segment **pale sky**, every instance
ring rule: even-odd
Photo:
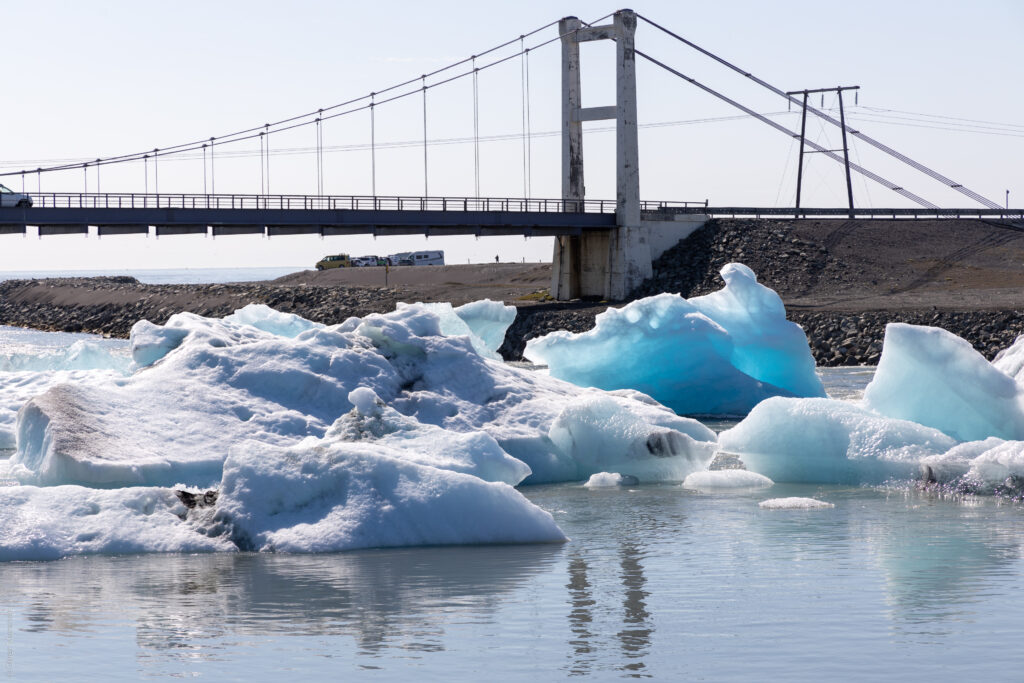
[[[180,0],[176,2],[34,0],[30,3],[4,3],[5,92],[0,114],[0,171],[31,169],[63,161],[85,161],[209,138],[328,107],[439,68],[571,14],[589,22],[619,7],[600,2],[527,1],[512,3],[406,2],[351,3]],[[1024,204],[1021,158],[1024,154],[1024,62],[1017,51],[1024,23],[1024,4],[1015,0],[947,1],[748,1],[706,3],[643,1],[631,8],[784,90],[859,84],[858,104],[847,101],[849,124],[1002,205],[1008,189],[1011,206]],[[642,198],[652,200],[710,200],[712,205],[792,206],[795,192],[796,142],[640,59],[638,73]],[[47,238],[0,236],[0,270],[311,265],[325,253],[383,254],[422,248],[445,249],[449,262],[550,259],[551,239],[508,238],[224,238]],[[523,195],[522,63],[517,59],[479,74],[480,184],[483,197]],[[429,193],[469,197],[475,193],[473,142],[473,119],[471,78],[428,91]],[[422,195],[422,101],[418,96],[376,108],[377,194]],[[559,49],[554,43],[530,55],[531,197],[559,196]],[[636,47],[796,131],[800,116],[777,97],[640,22]],[[370,194],[369,115],[361,112],[323,123],[325,194]],[[270,161],[271,193],[312,194],[316,192],[315,129],[311,126],[275,136]],[[852,159],[940,206],[977,207],[967,198],[855,141]],[[219,147],[210,182],[218,193],[259,193],[261,180],[258,142]],[[614,138],[599,122],[588,124],[584,150],[588,198],[614,198]],[[804,206],[843,206],[847,197],[841,168],[818,154],[805,160]],[[583,48],[584,106],[613,104],[613,45],[593,42]],[[203,191],[203,160],[194,156],[159,161],[160,193]],[[142,164],[102,167],[99,188],[106,192],[141,192],[146,182]],[[24,178],[27,191],[81,192],[86,181],[79,170]],[[855,202],[863,207],[911,206],[905,198],[854,175]],[[838,129],[809,121],[808,137],[832,149],[840,146]],[[555,36],[554,26],[526,41],[530,45]],[[0,179],[14,190],[22,189],[21,176]],[[87,183],[95,192],[97,179],[91,168]]]

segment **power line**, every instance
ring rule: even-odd
[[[994,202],[933,170],[861,132],[852,129],[818,109],[808,106],[808,111],[849,133],[858,137],[872,146],[897,159],[953,189],[990,208],[998,209],[1002,207]],[[778,95],[784,97],[793,104],[800,104],[795,98],[750,73],[743,70],[718,56],[643,16],[638,14],[638,18],[694,49]]]
[[[685,80],[704,91],[760,120],[776,129],[790,136],[796,136],[793,132],[787,128],[703,84],[639,50],[635,50],[636,55],[642,57],[648,61]],[[881,184],[926,208],[937,208],[939,207],[918,196],[858,165],[850,164],[850,168]],[[844,159],[833,152],[811,141],[804,141],[807,145],[813,148],[818,152],[841,163]]]

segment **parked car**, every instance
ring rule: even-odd
[[[352,265],[356,267],[368,267],[385,265],[384,259],[375,255],[367,255],[365,256],[356,257],[352,259]]]
[[[0,183],[0,207],[30,207],[34,204],[32,198],[27,194],[15,192]]]
[[[340,254],[330,255],[326,256],[316,263],[316,269],[319,271],[332,268],[346,267],[350,267],[352,263],[348,254]]]

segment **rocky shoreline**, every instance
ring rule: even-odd
[[[260,303],[325,324],[339,323],[349,317],[393,310],[400,298],[396,292],[382,288],[285,286],[265,284],[169,285],[144,285],[129,277],[5,281],[0,284],[0,324],[51,331],[83,332],[126,338],[135,321],[145,319],[160,325],[181,308],[170,303],[185,297],[193,303],[184,309],[204,316],[221,317],[249,303]],[[1009,346],[1024,329],[1024,310],[972,311],[928,310],[847,312],[790,310],[787,317],[805,328],[816,362],[821,366],[871,365],[877,363],[887,322],[901,322],[942,327],[970,341],[987,359]],[[507,360],[520,360],[527,340],[559,329],[580,332],[593,328],[595,317],[608,305],[585,302],[522,305],[500,351]],[[61,301],[59,294],[76,289],[99,302],[91,304],[74,304]]]
[[[820,366],[877,364],[887,322],[900,322],[941,327],[963,337],[990,360],[1024,331],[1024,306],[1015,305],[1022,287],[994,289],[990,281],[975,289],[949,287],[948,281],[990,271],[990,279],[1016,284],[1018,256],[1024,253],[1024,234],[1011,226],[994,227],[947,220],[934,226],[837,221],[827,224],[762,220],[713,220],[657,260],[653,277],[634,292],[634,299],[666,291],[690,297],[721,289],[719,271],[726,262],[744,262],[785,300],[789,318],[805,329],[813,355]],[[413,297],[400,287],[350,286],[338,283],[320,284],[315,273],[290,275],[278,282],[190,285],[149,285],[130,277],[66,278],[0,281],[0,324],[45,330],[93,333],[126,338],[134,322],[143,319],[162,325],[174,312],[187,311],[220,318],[249,303],[260,303],[325,324],[339,323],[350,317],[391,311],[402,300],[445,301],[451,296],[451,281],[426,285]],[[556,302],[516,299],[518,295],[505,290],[501,295],[520,310],[499,352],[508,360],[520,360],[526,341],[555,330],[587,331],[609,303],[588,301]],[[902,229],[904,243],[919,242],[921,229],[929,229],[934,255],[918,249],[918,258],[904,258],[906,247],[891,237]],[[1013,264],[983,262],[984,254],[993,254]],[[510,271],[503,277],[514,281],[517,275]]]

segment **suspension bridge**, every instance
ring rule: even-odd
[[[191,234],[218,236],[256,234],[271,237],[305,234],[334,235],[518,235],[554,238],[552,295],[559,299],[590,297],[620,300],[651,274],[652,260],[713,216],[864,217],[982,217],[1022,220],[1022,212],[999,204],[848,125],[845,120],[808,104],[808,90],[785,92],[654,21],[625,9],[590,23],[568,16],[441,69],[332,106],[219,136],[117,156],[0,173],[0,178],[21,178],[23,196],[0,206],[0,234],[24,234],[34,225],[39,235],[88,234],[91,225],[99,236],[142,234],[158,237]],[[798,187],[796,207],[711,207],[707,201],[645,201],[640,198],[636,65],[639,58],[801,143],[801,165],[805,147],[844,166],[849,190],[849,207],[824,209],[800,207]],[[523,192],[521,197],[480,197],[479,77],[481,72],[518,58],[521,68]],[[639,21],[793,104],[842,132],[843,148],[830,149],[785,126],[637,48],[634,36]],[[474,196],[432,196],[429,191],[428,92],[463,78],[473,81]],[[530,197],[531,150],[529,60],[540,48],[554,44],[561,46],[561,197],[548,199]],[[391,103],[418,97],[422,100],[423,195],[419,196],[381,196],[377,195],[376,112]],[[369,116],[371,195],[341,196],[324,193],[322,125],[325,121],[362,112]],[[280,133],[302,127],[315,127],[316,192],[308,195],[274,194],[270,191],[270,145]],[[943,208],[850,160],[847,136],[855,138],[975,203],[978,208]],[[616,160],[616,199],[598,200],[586,198],[583,168],[583,122],[614,121]],[[579,44],[592,41],[612,41],[615,45],[615,103],[606,106],[582,107]],[[258,142],[260,153],[260,193],[216,194],[215,155],[229,146]],[[178,156],[202,154],[203,194],[159,193],[159,161]],[[920,208],[865,209],[854,206],[850,174],[858,173]],[[110,165],[143,162],[146,190],[142,193],[100,192],[100,169]],[[42,175],[81,169],[84,192],[42,193]],[[26,177],[36,176],[37,192],[24,191]],[[153,167],[154,192],[149,191],[149,166]],[[89,172],[94,174],[95,191],[88,192]],[[542,33],[557,27],[557,35],[544,39]],[[854,87],[833,88],[839,95]]]

